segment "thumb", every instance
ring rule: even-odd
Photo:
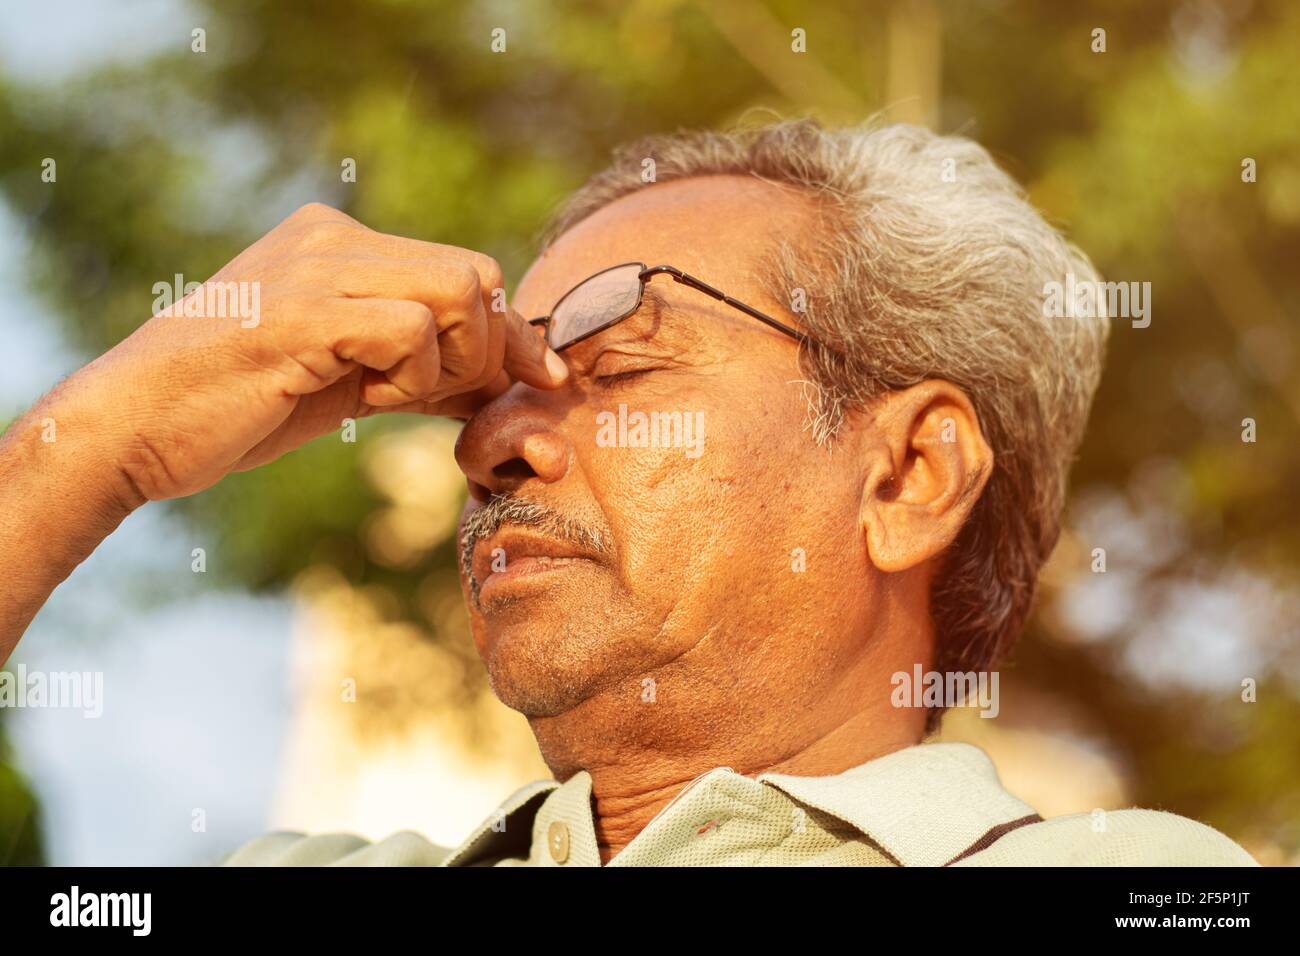
[[[503,317],[506,327],[506,338],[503,367],[512,378],[538,388],[553,389],[567,381],[569,374],[568,366],[561,357],[547,346],[541,329],[530,325],[519,313],[509,308]]]

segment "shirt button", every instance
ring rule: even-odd
[[[549,825],[547,841],[550,854],[553,860],[559,864],[565,863],[569,855],[569,831],[567,825],[560,821],[554,821]]]

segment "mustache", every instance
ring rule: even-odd
[[[469,583],[473,600],[477,605],[479,594],[479,582],[474,578],[472,566],[474,550],[479,542],[490,537],[505,525],[534,528],[542,533],[588,552],[607,557],[612,551],[606,536],[575,521],[544,505],[508,494],[498,494],[491,497],[489,501],[470,515],[462,525],[459,538],[459,555],[461,572]]]

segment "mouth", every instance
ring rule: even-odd
[[[519,528],[503,528],[474,545],[472,561],[472,580],[477,583],[479,606],[487,605],[493,597],[529,589],[560,574],[572,573],[575,569],[594,566],[597,562],[596,557],[569,544]]]

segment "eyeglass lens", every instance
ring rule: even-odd
[[[607,270],[590,278],[571,291],[555,308],[549,324],[549,344],[552,349],[559,349],[599,329],[632,313],[638,304],[641,289],[640,274],[644,267],[637,262]]]

